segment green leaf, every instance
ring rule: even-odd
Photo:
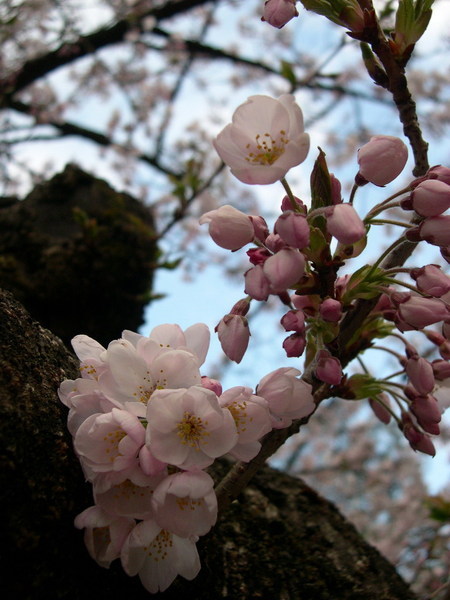
[[[351,376],[346,383],[346,387],[349,387],[353,395],[355,400],[365,399],[380,394],[383,390],[382,385],[369,374],[358,373]]]
[[[295,74],[292,67],[292,63],[282,60],[281,63],[280,73],[282,77],[284,77],[292,86],[296,86],[297,80]]]
[[[424,33],[429,23],[432,12],[431,10],[434,0],[400,0],[396,16],[395,28],[394,33],[395,42],[400,45],[403,50],[416,43]]]
[[[165,261],[161,263],[158,263],[157,268],[169,270],[173,270],[177,268],[181,263],[183,259],[181,258],[177,258],[179,259],[169,260]]]
[[[431,496],[426,499],[425,503],[428,508],[430,512],[429,514],[430,518],[440,522],[450,522],[450,501],[446,500],[441,496]]]
[[[311,210],[331,205],[333,204],[332,199],[332,194],[331,179],[325,157],[325,153],[319,148],[319,155],[315,162],[311,175],[310,182],[312,199],[311,206]]]

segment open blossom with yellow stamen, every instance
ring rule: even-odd
[[[110,344],[107,351],[108,369],[99,378],[99,389],[101,393],[118,407],[123,407],[140,417],[145,417],[146,406],[155,391],[167,388],[177,388],[200,384],[201,380],[197,356],[188,351],[167,349],[161,352],[147,346],[147,353],[143,351],[139,352],[131,343],[121,339]]]
[[[250,96],[246,102],[237,108],[232,117],[232,123],[226,126],[213,142],[215,148],[222,160],[231,168],[231,172],[241,181],[248,184],[270,184],[282,179],[290,169],[304,161],[309,151],[309,135],[304,132],[302,111],[296,103],[293,95],[285,94],[276,99],[262,95]]]
[[[155,391],[147,408],[147,416],[148,424],[146,432],[146,442],[155,456],[160,460],[184,469],[202,469],[212,464],[215,458],[226,453],[236,444],[238,437],[234,420],[229,410],[220,407],[216,394],[210,390],[197,386],[193,386],[187,389],[168,389]]]
[[[198,573],[200,569],[200,562],[195,543],[195,538],[182,538],[162,528],[154,520],[144,520],[137,524],[126,539],[121,552],[121,559],[123,567],[127,574],[131,576],[138,575],[144,587],[151,593],[161,592],[168,588],[178,574],[189,580],[193,579]]]
[[[126,471],[134,468],[138,461],[138,454],[145,441],[145,429],[137,417],[126,411],[113,408],[111,412],[91,415],[81,424],[76,433],[74,440],[75,449],[85,469],[86,476],[92,480],[89,473],[104,473],[112,471]]]
[[[217,518],[217,501],[214,489],[214,482],[210,475],[203,471],[196,470],[176,473],[163,479],[154,491],[152,503],[155,512],[154,517],[157,523],[162,527],[182,537],[188,537],[196,535],[205,535],[215,523]]]
[[[268,403],[264,398],[254,395],[249,387],[241,386],[236,386],[227,390],[220,396],[219,401],[220,405],[224,408],[228,408],[234,419],[238,434],[238,443],[231,449],[230,454],[239,460],[248,461],[255,457],[258,453],[261,447],[260,439],[272,429],[272,425],[270,415]]]

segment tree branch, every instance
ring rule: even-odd
[[[370,26],[364,30],[362,39],[371,45],[373,51],[383,65],[388,80],[386,88],[391,94],[398,111],[405,135],[409,140],[414,155],[415,163],[413,174],[417,177],[425,174],[429,167],[428,158],[428,144],[423,138],[417,115],[416,105],[410,93],[404,67],[397,61],[376,16],[372,0],[364,0],[370,15]]]
[[[6,78],[0,79],[0,90],[3,90],[3,98],[0,98],[0,106],[7,106],[11,97],[19,91],[60,67],[71,63],[80,58],[94,53],[100,49],[123,41],[127,33],[136,29],[141,29],[143,20],[151,16],[159,22],[208,3],[214,3],[218,0],[169,0],[165,5],[140,12],[132,12],[125,18],[118,21],[110,27],[102,28],[89,35],[81,36],[73,42],[63,44],[55,50],[26,62],[20,69]]]
[[[42,124],[53,126],[60,132],[61,137],[72,136],[77,136],[94,142],[103,147],[113,147],[120,148],[125,152],[133,152],[133,149],[122,145],[104,134],[91,129],[86,128],[68,121],[50,120]],[[134,154],[137,159],[153,167],[164,174],[172,177],[179,178],[183,176],[182,171],[175,171],[167,167],[162,165],[156,156],[152,156],[144,153],[139,152]],[[32,105],[19,101],[13,100],[10,104],[9,108],[21,113],[32,116],[35,111]]]

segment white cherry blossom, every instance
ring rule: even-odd
[[[215,148],[222,160],[231,168],[231,172],[241,181],[248,184],[270,184],[282,179],[290,169],[304,161],[309,151],[309,135],[304,133],[303,116],[300,107],[296,104],[294,96],[290,94],[285,94],[276,99],[263,95],[252,96],[234,112],[231,123],[224,128],[213,142]]]
[[[210,390],[197,386],[193,386],[188,389],[158,390],[154,393],[147,407],[147,419],[146,442],[155,456],[160,460],[185,469],[203,469],[213,463],[214,459],[227,453],[236,443],[238,438],[234,420],[229,410],[220,408],[216,394]]]
[[[176,473],[165,478],[154,491],[152,501],[155,513],[154,518],[161,527],[183,537],[189,537],[193,535],[205,535],[215,523],[217,518],[217,501],[214,489],[214,482],[210,475],[203,471],[190,471]]]
[[[200,569],[200,562],[195,543],[197,538],[182,538],[160,527],[154,520],[144,520],[137,524],[124,543],[121,554],[122,565],[126,573],[131,576],[138,575],[144,587],[151,593],[161,592],[168,588],[178,574],[191,581],[198,573]]]

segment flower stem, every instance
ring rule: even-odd
[[[294,196],[290,187],[285,178],[284,177],[280,180],[282,184],[291,203],[293,211],[298,212],[298,206]]]
[[[367,224],[372,225],[382,225],[389,224],[399,226],[406,228],[410,228],[414,226],[412,224],[400,221],[388,219],[371,219],[363,221]]]
[[[349,199],[349,204],[352,205],[357,191],[359,187],[356,183],[353,186]]]

